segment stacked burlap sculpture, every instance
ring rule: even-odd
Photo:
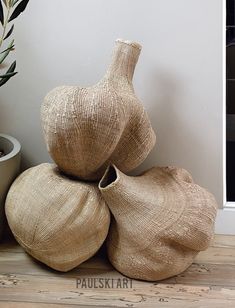
[[[109,259],[115,268],[129,277],[151,281],[163,279],[180,273],[190,265],[198,252],[207,248],[212,237],[216,211],[216,202],[211,194],[194,183],[189,173],[183,169],[173,168],[154,168],[137,177],[131,177],[124,174],[138,166],[146,157],[155,144],[155,136],[146,112],[133,91],[132,78],[141,48],[139,44],[127,41],[117,40],[111,64],[103,79],[93,87],[85,88],[66,86],[54,89],[46,97],[41,111],[42,125],[46,143],[50,154],[58,166],[43,164],[28,170],[21,175],[11,187],[6,202],[6,214],[11,229],[17,240],[30,255],[53,268],[62,271],[68,271],[89,258],[99,249],[107,235],[110,222],[109,206],[112,213],[112,218],[107,243]],[[87,181],[101,180],[99,184]]]
[[[155,167],[136,177],[127,176],[118,170],[115,166],[111,166],[107,170],[99,185],[100,190],[113,215],[107,243],[109,259],[116,269],[128,277],[152,281],[164,279],[182,272],[191,264],[198,252],[207,248],[213,235],[213,229],[216,213],[216,202],[213,196],[207,191],[194,183],[190,174],[184,169],[164,167],[166,168]]]

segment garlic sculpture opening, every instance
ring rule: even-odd
[[[8,194],[6,202],[6,214],[9,225],[15,237],[19,243],[30,255],[54,269],[61,271],[67,271],[77,266],[95,254],[105,240],[108,232],[110,220],[110,213],[96,185],[91,183],[85,183],[73,180],[61,174],[57,167],[51,164],[43,164],[29,169],[20,175],[13,184]]]
[[[164,279],[181,273],[190,265],[198,252],[207,248],[213,235],[217,206],[213,195],[203,188],[195,184],[190,174],[184,169],[169,167],[155,167],[136,177],[127,176],[118,170],[115,166],[111,166],[107,170],[99,184],[99,188],[113,215],[107,243],[109,259],[115,268],[128,277],[152,281]]]
[[[112,61],[103,79],[95,85],[87,88],[74,86],[66,86],[58,87],[51,91],[46,97],[41,109],[41,118],[44,135],[48,150],[53,159],[62,171],[85,180],[96,180],[101,178],[106,168],[111,162],[120,168],[123,172],[127,172],[135,168],[143,162],[155,144],[156,137],[151,125],[147,114],[139,100],[135,94],[132,83],[132,79],[137,61],[142,47],[137,43],[121,40],[117,40],[113,55]]]

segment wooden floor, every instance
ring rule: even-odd
[[[93,288],[86,288],[76,287],[77,278],[123,278],[123,276],[114,270],[107,260],[100,254],[83,264],[78,268],[66,274],[57,272],[49,269],[45,266],[33,260],[12,240],[0,244],[0,308],[17,307],[53,308],[72,307],[169,307],[187,307],[191,308],[198,307],[205,307],[222,308],[235,307],[235,236],[216,236],[216,237],[211,247],[206,251],[199,254],[194,263],[187,271],[182,274],[167,280],[154,283],[132,280],[132,288],[124,289],[115,288],[111,289]]]

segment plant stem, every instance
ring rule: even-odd
[[[5,20],[4,19],[3,30],[2,35],[0,39],[0,49],[1,47],[6,33],[7,25],[9,20],[10,10],[10,6],[8,6],[7,9],[7,14]]]

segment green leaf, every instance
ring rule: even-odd
[[[2,56],[0,58],[0,64],[3,62],[8,55],[11,50],[11,48],[12,48],[14,44],[14,40],[12,40],[8,47],[5,51],[6,52],[3,52]]]
[[[14,61],[9,68],[6,73],[14,72],[14,71],[16,67],[16,61]]]
[[[9,20],[9,22],[13,20],[19,16],[25,9],[29,1],[30,0],[22,0],[17,6],[13,12]]]
[[[13,72],[9,73],[5,73],[4,75],[0,75],[0,78],[12,77],[13,76],[18,73],[16,72]]]
[[[14,61],[9,68],[6,73],[6,74],[15,73],[10,76],[6,77],[5,77],[0,80],[0,87],[2,86],[11,78],[16,74],[18,73],[16,72],[14,72],[14,71],[16,67],[16,61]]]
[[[15,45],[11,45],[13,46],[7,48],[1,52],[0,53],[1,54],[2,54],[8,50],[10,49],[10,51],[14,50]]]
[[[4,38],[5,41],[12,33],[14,29],[14,24],[13,24],[8,32]]]
[[[11,5],[12,7],[20,0],[11,0]]]
[[[4,15],[3,8],[1,0],[0,1],[0,21],[3,26],[4,23]]]

